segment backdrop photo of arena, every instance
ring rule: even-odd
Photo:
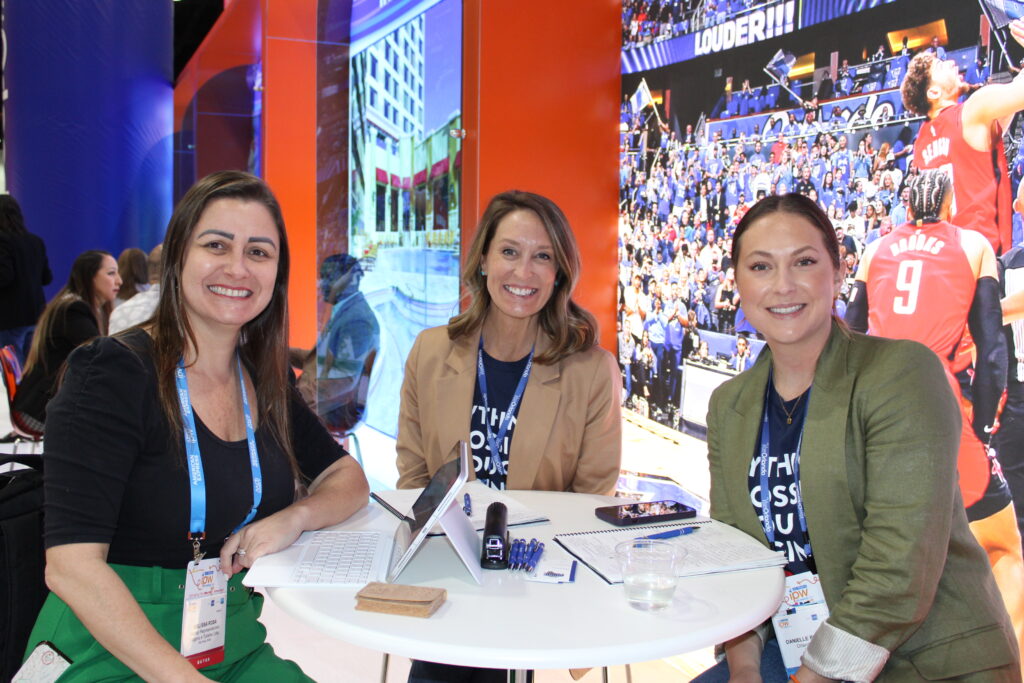
[[[745,320],[730,260],[732,231],[748,208],[765,194],[797,191],[814,198],[833,220],[849,271],[838,309],[843,311],[864,247],[906,221],[908,176],[915,173],[913,145],[924,118],[906,111],[899,90],[912,55],[928,49],[957,62],[964,80],[975,88],[989,80],[1007,82],[1013,75],[999,41],[1011,42],[1002,30],[997,37],[976,2],[916,0],[779,0],[763,3],[746,0],[627,0],[623,7],[623,93],[620,129],[620,195],[618,355],[624,376],[624,404],[637,413],[678,430],[702,434],[709,395],[722,382],[751,365],[764,344]],[[1004,139],[1014,193],[1024,168],[1016,122]],[[1014,215],[1013,246],[1021,243],[1020,216]],[[1013,42],[1009,57],[1019,59],[1024,52]]]

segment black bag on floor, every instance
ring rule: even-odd
[[[48,592],[44,577],[43,515],[43,457],[35,455],[0,456],[0,467],[9,463],[21,463],[29,468],[0,473],[0,681],[9,681],[20,667],[29,635]]]

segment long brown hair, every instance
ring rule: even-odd
[[[41,365],[45,371],[51,372],[55,369],[47,367],[44,349],[57,317],[66,315],[67,309],[72,303],[79,301],[85,302],[95,317],[100,335],[106,335],[112,306],[112,302],[104,302],[97,308],[93,282],[106,257],[111,256],[108,252],[99,250],[89,250],[80,254],[73,262],[67,282],[47,305],[37,323],[25,367],[26,373],[37,364]]]
[[[572,300],[572,294],[578,281],[581,265],[577,244],[565,215],[552,200],[537,194],[515,190],[510,190],[494,196],[490,201],[481,219],[465,261],[462,282],[471,300],[467,309],[448,322],[448,337],[453,340],[476,332],[483,323],[492,302],[481,267],[500,222],[509,214],[517,210],[527,210],[536,214],[544,226],[551,243],[557,269],[554,289],[550,298],[538,315],[540,326],[551,339],[551,345],[533,360],[541,364],[552,364],[578,351],[588,349],[596,343],[597,323],[592,315]]]
[[[284,222],[279,204],[268,186],[256,176],[238,171],[220,171],[207,176],[192,186],[176,206],[169,223],[162,250],[160,297],[151,328],[155,348],[154,359],[158,375],[160,401],[174,434],[182,434],[182,424],[174,370],[189,343],[195,349],[196,340],[185,310],[181,279],[184,265],[195,228],[208,205],[219,199],[234,199],[261,204],[267,209],[278,230],[280,243],[277,274],[273,292],[267,307],[252,320],[242,326],[238,352],[251,376],[256,390],[260,425],[266,425],[270,435],[286,454],[294,473],[299,474],[291,444],[290,401],[291,388],[288,376],[288,325],[287,294],[290,259]],[[179,450],[183,453],[182,441],[176,438]]]
[[[139,287],[147,285],[149,280],[147,256],[145,252],[135,247],[131,247],[123,250],[117,259],[119,274],[123,280],[117,297],[123,301],[127,301],[140,292]]]

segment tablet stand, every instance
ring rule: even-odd
[[[470,520],[456,500],[453,500],[446,511],[439,520],[439,524],[461,560],[475,580],[477,584],[482,584],[482,569],[480,565],[480,540],[474,527]]]

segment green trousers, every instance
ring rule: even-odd
[[[228,582],[226,641],[224,662],[201,669],[201,673],[216,681],[311,681],[294,662],[278,658],[266,641],[266,630],[258,620],[262,608],[263,596],[252,592],[241,584],[242,574],[235,574]],[[63,600],[51,593],[44,604],[28,642],[26,656],[42,641],[49,641],[72,661],[72,665],[59,679],[60,683],[89,683],[140,680],[135,674],[98,643]],[[153,567],[139,567],[111,564],[112,568],[125,583],[156,630],[177,650],[180,646],[185,570]]]

